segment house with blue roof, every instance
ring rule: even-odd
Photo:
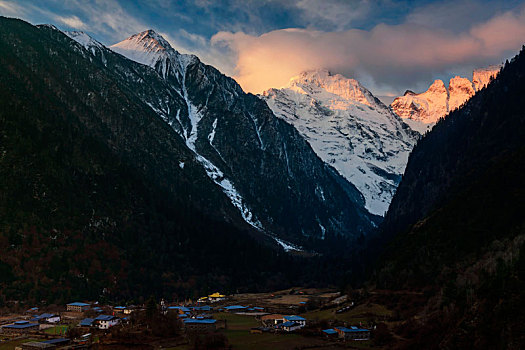
[[[96,321],[92,318],[84,318],[84,319],[80,321],[79,326],[82,327],[90,327],[94,326],[94,321]]]
[[[300,316],[294,315],[290,315],[288,316],[284,316],[283,318],[284,322],[294,322],[299,324],[304,327],[306,324],[306,319]]]
[[[12,324],[2,326],[2,331],[8,333],[25,333],[31,331],[35,331],[39,330],[40,325],[37,323],[32,323],[28,321],[22,320],[24,321],[17,321]]]
[[[291,321],[287,321],[280,324],[280,328],[285,331],[287,332],[291,332],[302,328],[304,327],[304,325],[296,322]]]
[[[120,319],[118,317],[111,315],[98,315],[94,320],[95,325],[100,329],[107,329],[120,323]]]
[[[240,305],[231,305],[233,306],[228,306],[224,307],[224,311],[225,310],[229,312],[241,312],[246,310],[247,308],[247,307]]]
[[[186,331],[193,332],[210,332],[215,331],[216,327],[216,324],[217,320],[213,319],[201,319],[185,318],[183,321]]]
[[[343,338],[345,340],[369,340],[370,338],[370,331],[371,330],[367,329],[360,328],[353,326],[349,328],[345,327],[337,327],[333,328],[338,332],[339,338]]]
[[[166,310],[171,311],[175,311],[181,314],[186,313],[190,313],[190,308],[183,306],[170,306],[166,308],[168,309]]]
[[[323,334],[326,336],[331,338],[336,337],[338,336],[338,332],[334,329],[324,329],[326,330],[322,330]]]
[[[67,307],[67,311],[76,312],[82,312],[86,311],[90,308],[90,304],[85,303],[81,302],[74,302],[66,305]]]
[[[48,313],[43,313],[42,315],[36,316],[31,320],[32,322],[47,323],[56,323],[60,322],[61,318],[59,315]]]

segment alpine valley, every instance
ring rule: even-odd
[[[315,349],[362,348],[415,349],[522,349],[525,342],[525,194],[523,180],[525,157],[525,49],[503,65],[474,70],[472,80],[456,76],[447,85],[439,79],[419,95],[409,90],[387,106],[356,80],[319,67],[301,72],[281,88],[270,87],[260,95],[246,93],[236,81],[191,54],[182,54],[155,30],[145,30],[108,47],[82,31],[62,31],[52,25],[33,25],[19,19],[0,17],[0,296],[0,319],[13,320],[31,305],[58,309],[76,298],[113,311],[135,307],[131,318],[104,316],[122,323],[110,330],[96,330],[97,349],[144,348],[236,348]],[[79,311],[71,338],[83,339]],[[11,341],[28,349],[30,337],[12,337]],[[27,326],[31,308],[13,328]],[[31,336],[50,338],[50,332],[35,331]],[[285,35],[297,35],[303,29],[288,29]],[[85,303],[72,303],[81,310]]]

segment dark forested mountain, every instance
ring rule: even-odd
[[[292,127],[274,115],[265,102],[253,95],[244,93],[238,84],[212,67],[201,63],[196,56],[179,54],[160,35],[150,30],[132,36],[110,48],[134,61],[154,68],[158,75],[169,88],[161,91],[145,91],[139,97],[153,109],[177,132],[205,169],[207,173],[240,211],[247,222],[256,227],[286,240],[315,249],[317,244],[308,245],[307,241],[323,239],[327,236],[341,235],[355,239],[373,228],[378,217],[369,214],[364,208],[364,199],[357,189],[330,167],[318,158],[304,138]],[[106,65],[111,71],[133,63],[106,49],[101,49],[99,44],[84,44],[95,51],[95,56],[107,61]],[[133,73],[125,73],[126,84],[141,83]],[[109,62],[108,56],[115,56],[114,63]],[[98,56],[96,51],[105,52]],[[83,43],[87,40],[77,40]]]
[[[525,65],[525,49],[510,62],[506,64],[496,79],[470,99],[462,108],[451,113],[437,123],[433,130],[423,137],[410,155],[405,173],[384,221],[383,232],[388,237],[394,237],[392,242],[387,248],[374,281],[381,287],[423,289],[430,298],[425,308],[410,325],[414,348],[518,348],[525,343],[523,328],[525,303],[523,296],[525,285],[525,189],[523,185],[523,175],[525,171]]]
[[[328,282],[346,269],[334,263],[319,264],[315,257],[306,262],[283,252],[274,241],[274,236],[323,252],[346,249],[346,240],[359,237],[374,225],[375,218],[363,209],[362,199],[350,184],[319,159],[301,136],[290,126],[276,118],[261,100],[242,91],[236,83],[192,56],[181,55],[176,65],[150,67],[130,60],[106,48],[80,33],[65,34],[50,26],[33,26],[20,20],[0,18],[0,248],[0,300],[65,301],[71,298],[132,297],[156,294],[175,297],[206,292],[208,288],[272,288],[319,279]],[[335,270],[335,274],[326,274],[326,265]]]

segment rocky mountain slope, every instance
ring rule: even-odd
[[[411,91],[407,91],[404,95],[397,98],[392,102],[391,107],[395,113],[399,116],[414,129],[422,133],[428,131],[438,120],[459,107],[476,93],[488,84],[498,73],[501,67],[499,66],[491,66],[486,68],[475,70],[473,74],[472,82],[466,78],[457,76],[449,80],[448,90],[442,80],[437,80],[431,85],[427,91],[417,94]]]
[[[302,244],[308,239],[322,239],[327,235],[331,236],[340,235],[350,238],[364,234],[374,226],[376,218],[364,209],[364,202],[359,192],[349,183],[319,159],[296,130],[275,116],[262,100],[250,94],[245,94],[234,80],[225,76],[214,68],[201,63],[196,56],[179,54],[159,35],[151,30],[135,35],[109,48],[136,62],[153,67],[169,87],[170,94],[144,94],[141,98],[179,134],[204,168],[209,176],[222,190],[239,210],[246,221],[257,228],[297,244]]]
[[[384,215],[403,172],[410,152],[418,137],[400,118],[395,115],[356,80],[346,78],[338,74],[334,75],[325,70],[305,72],[291,79],[287,87],[280,89],[270,89],[260,97],[265,100],[276,115],[295,127],[310,144],[319,157],[332,166],[361,192],[366,202],[366,209],[377,215]]]
[[[418,143],[411,154],[402,180],[383,223],[383,238],[394,237],[387,248],[374,281],[381,288],[408,289],[424,293],[427,303],[401,328],[408,329],[409,348],[429,348],[520,349],[525,341],[523,309],[525,305],[523,290],[525,286],[525,190],[522,181],[525,163],[525,47],[485,89],[480,90],[465,104],[441,120]]]

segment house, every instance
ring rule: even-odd
[[[197,319],[185,318],[183,321],[185,327],[187,331],[202,332],[211,332],[216,330],[216,324],[217,320],[213,319]]]
[[[120,323],[120,319],[118,317],[110,315],[98,315],[94,320],[95,325],[100,329],[107,329]]]
[[[226,296],[219,293],[220,292],[216,292],[208,296],[208,300],[213,303],[213,302],[217,302],[220,301],[225,300]]]
[[[40,315],[33,318],[31,321],[35,322],[44,323],[56,323],[60,322],[61,318],[59,315],[48,313],[44,313]]]
[[[31,323],[28,321],[18,321],[12,324],[2,326],[2,331],[8,333],[25,333],[27,332],[39,330],[40,325],[37,323]]]
[[[268,315],[265,315],[261,317],[261,319],[262,323],[266,326],[274,326],[280,323],[283,323],[284,321],[284,316],[280,314],[272,314]]]
[[[79,324],[80,327],[92,327],[94,324],[95,319],[91,318],[86,318],[82,320],[81,320]]]
[[[334,329],[324,329],[326,330],[322,330],[323,334],[327,337],[330,338],[334,338],[338,336],[338,332]]]
[[[283,318],[284,322],[294,322],[300,324],[303,328],[306,324],[306,319],[300,316],[295,315],[291,315],[289,316],[284,316]]]
[[[168,308],[167,306],[167,311],[170,312],[176,312],[180,314],[187,314],[191,312],[190,308],[183,306],[169,306]]]
[[[301,324],[296,322],[290,321],[286,321],[280,325],[280,328],[287,332],[291,332],[302,328],[305,326]]]
[[[366,329],[364,329],[352,326],[353,327],[348,328],[344,327],[339,327],[333,328],[338,332],[339,338],[343,338],[345,340],[369,340],[370,338],[370,330]]]
[[[128,315],[132,313],[136,308],[136,307],[132,305],[132,306],[127,307],[123,310],[124,314]]]
[[[86,311],[90,308],[90,304],[88,304],[80,302],[75,302],[67,304],[67,311],[78,312],[82,312]]]
[[[229,312],[241,312],[248,308],[244,307],[246,306],[236,305],[231,305],[233,306],[228,306],[224,307],[224,311],[225,310]]]
[[[26,309],[26,313],[33,314],[37,312],[38,312],[39,308],[37,307],[33,307],[31,308],[27,310]]]
[[[204,306],[200,306],[192,307],[192,310],[196,312],[209,312],[213,309],[210,306],[206,305]]]
[[[202,297],[200,298],[199,298],[197,302],[200,303],[206,302],[208,301],[208,297]]]
[[[116,306],[112,308],[114,309],[113,310],[116,312],[122,312],[123,314],[124,310],[126,310],[126,307],[122,306]]]

